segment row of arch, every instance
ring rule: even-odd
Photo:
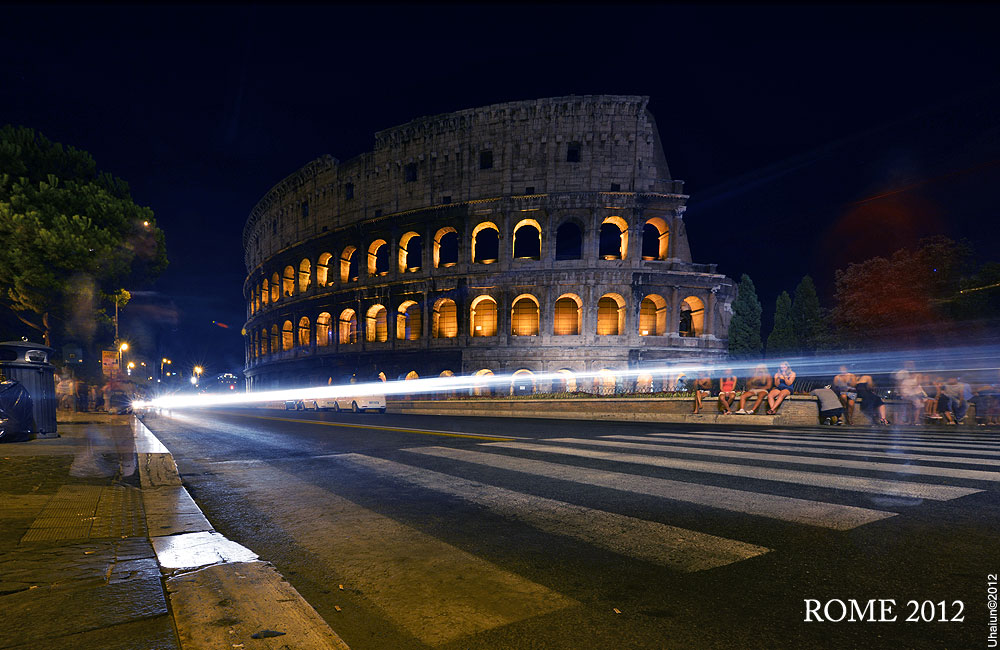
[[[363,268],[369,277],[388,276],[393,264],[390,244],[384,239],[378,238],[371,242],[365,252],[352,245],[345,246],[337,257],[328,252],[320,254],[314,263],[308,258],[302,259],[297,268],[287,265],[280,274],[276,271],[251,288],[250,311],[251,315],[282,299],[305,293],[311,286],[322,287],[332,286],[338,277],[340,284],[357,281]],[[625,260],[628,254],[628,224],[621,216],[604,217],[600,230],[598,257],[604,260]],[[512,230],[512,254],[515,259],[540,260],[542,246],[542,227],[536,219],[528,218],[519,221]],[[494,222],[484,221],[474,227],[471,236],[471,262],[481,264],[490,264],[498,262],[500,230]],[[666,260],[668,253],[669,229],[666,220],[654,216],[644,222],[642,237],[642,259],[647,260]],[[436,232],[431,243],[431,263],[435,269],[453,267],[459,262],[459,236],[456,228],[442,227]],[[557,227],[555,239],[555,260],[583,259],[583,229],[576,221],[568,220]],[[423,264],[423,236],[411,230],[400,237],[395,259],[396,268],[400,274],[418,272]]]
[[[358,343],[360,335],[368,342],[386,342],[389,338],[389,311],[383,304],[375,304],[362,313],[353,308],[344,308],[335,318],[330,312],[322,312],[315,318],[315,328],[307,315],[300,317],[296,325],[291,319],[254,331],[250,343],[250,358],[255,359],[296,348],[323,347],[338,343],[344,345]],[[566,293],[557,298],[554,304],[552,335],[581,335],[583,326],[583,302],[578,294]],[[538,336],[540,332],[540,302],[532,294],[521,294],[511,302],[510,334],[514,336]],[[638,336],[661,336],[668,333],[668,306],[665,298],[658,294],[648,294],[639,303]],[[597,301],[596,335],[613,336],[625,334],[625,299],[618,293],[607,293]],[[479,337],[497,336],[498,332],[498,305],[496,299],[488,295],[480,295],[470,302],[468,336]],[[459,334],[458,306],[452,298],[440,298],[433,303],[429,324],[431,338],[456,338]],[[395,310],[395,339],[412,341],[424,338],[422,305],[413,300],[404,300]],[[682,336],[699,336],[704,333],[704,302],[696,296],[687,296],[681,303],[676,331]]]

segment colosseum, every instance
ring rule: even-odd
[[[309,163],[274,186],[253,209],[243,231],[246,268],[246,377],[250,390],[465,374],[513,374],[512,390],[610,391],[663,389],[666,375],[649,373],[623,381],[613,371],[725,357],[734,283],[712,265],[693,262],[685,230],[683,181],[672,180],[647,96],[567,96],[498,104],[419,119],[377,133],[373,150],[342,163],[328,154]],[[554,372],[562,379],[535,387],[532,374]],[[584,381],[578,373],[597,373]]]

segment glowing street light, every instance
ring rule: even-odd
[[[191,383],[196,384],[199,382],[200,378],[204,371],[201,366],[194,366],[193,370],[193,374],[191,378]]]

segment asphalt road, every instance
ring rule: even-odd
[[[1000,572],[1000,436],[994,433],[919,430],[765,429],[705,427],[546,420],[229,410],[179,411],[145,419],[148,426],[173,453],[185,484],[216,529],[273,563],[353,649],[460,648],[987,648],[988,576]],[[817,615],[837,619],[853,598],[863,611],[870,599],[892,599],[891,621],[871,622],[872,610],[841,622],[804,622],[809,606]]]

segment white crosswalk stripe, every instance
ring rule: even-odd
[[[777,445],[765,447],[768,450],[820,454],[859,456],[874,458],[885,458],[897,460],[912,460],[938,462],[949,464],[961,464],[984,465],[995,467],[998,461],[992,458],[984,458],[918,454],[914,454],[902,452],[872,451],[827,447],[811,447],[806,449],[793,445]],[[667,440],[661,437],[636,436],[624,435],[608,435],[601,438],[608,439],[641,442],[646,441],[663,445],[663,449],[690,449],[686,447],[670,447],[681,441],[673,439]],[[758,449],[763,449],[758,443],[734,441],[715,441],[701,440],[693,441],[686,437],[686,441],[710,447],[732,447]]]
[[[778,454],[763,452],[748,452],[732,450],[711,450],[695,447],[672,447],[674,451],[689,454],[695,454],[734,459],[769,461],[792,464],[836,467],[894,473],[1000,482],[1000,472],[954,468],[944,468],[924,465],[902,464],[822,458],[788,454]],[[627,449],[657,451],[664,450],[664,445],[618,442],[594,439],[564,438],[553,438],[545,441],[557,443],[615,447]],[[488,443],[504,445],[509,443]]]
[[[521,521],[546,532],[567,536],[625,555],[686,572],[691,572],[722,566],[769,552],[767,548],[686,529],[510,490],[376,457],[353,453],[336,456],[338,461],[369,469],[402,481],[458,497],[483,506],[502,516]]]
[[[843,442],[844,438],[822,437],[810,435],[806,437],[801,436],[755,436],[723,434],[713,434],[706,436],[695,434],[654,433],[649,435],[658,438],[666,438],[684,440],[692,442],[704,440],[733,440],[760,444],[762,449],[772,445],[788,444],[798,447],[815,447],[819,446],[853,448],[922,451],[941,453],[969,453],[984,456],[1000,456],[1000,450],[996,450],[996,445],[979,447],[959,446],[944,443],[934,444],[906,443],[894,439],[882,442],[868,442],[861,440],[854,442]]]

